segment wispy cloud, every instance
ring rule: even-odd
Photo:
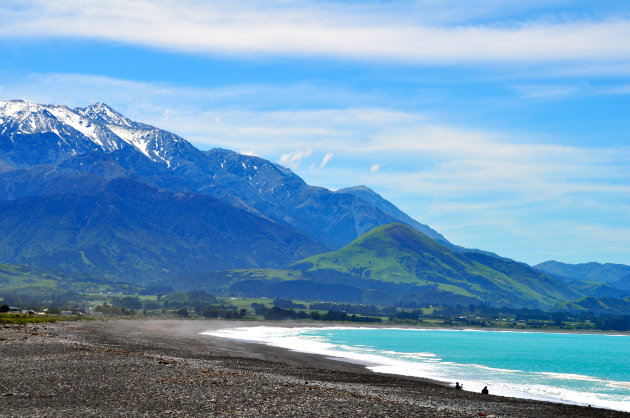
[[[331,152],[327,152],[323,158],[319,166],[319,169],[321,169],[333,158],[334,154]]]
[[[297,150],[291,153],[282,154],[278,162],[282,165],[287,166],[295,170],[299,168],[299,165],[302,160],[303,159],[310,156],[313,153],[311,148],[303,150]]]
[[[630,59],[630,21],[623,18],[573,21],[544,20],[534,21],[513,21],[508,18],[490,23],[469,23],[449,24],[440,19],[420,18],[427,9],[435,13],[435,9],[395,7],[388,13],[384,7],[364,7],[360,4],[320,3],[306,1],[290,2],[203,2],[195,0],[179,1],[114,0],[107,2],[96,0],[66,0],[62,1],[25,0],[18,2],[10,1],[0,6],[0,36],[7,38],[50,37],[89,38],[197,53],[226,54],[259,54],[338,57],[358,59],[384,59],[420,63],[478,63],[486,61],[511,62],[541,61],[588,60],[619,62]]]
[[[243,151],[239,151],[240,154],[250,156],[252,156],[261,157],[253,151],[251,150],[245,150]]]
[[[630,85],[623,83],[616,85],[578,84],[529,84],[517,85],[512,88],[523,98],[543,101],[560,100],[579,96],[583,97],[588,96],[607,96],[630,95]]]
[[[557,85],[537,84],[535,85],[521,85],[515,87],[516,91],[523,97],[530,99],[550,100],[563,98],[574,95],[582,90],[579,86],[571,85]]]
[[[380,165],[378,164],[373,164],[370,168],[370,172],[376,172],[380,169]]]

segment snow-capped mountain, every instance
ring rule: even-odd
[[[111,179],[119,177],[129,177],[154,187],[179,192],[192,192],[216,197],[238,208],[296,229],[333,248],[340,247],[374,227],[395,221],[410,222],[408,217],[401,217],[400,210],[374,193],[369,198],[353,192],[335,192],[319,187],[310,186],[288,169],[261,158],[243,155],[229,150],[218,149],[202,152],[179,136],[152,126],[130,120],[105,104],[99,103],[83,108],[72,109],[66,106],[37,104],[20,100],[0,101],[0,174],[0,201],[36,195],[58,194],[70,184],[73,194],[92,187],[96,178]],[[430,228],[415,221],[409,224],[425,233],[432,233]],[[74,176],[81,172],[81,179],[68,180],[68,176]],[[433,230],[435,237],[443,238]]]
[[[20,100],[0,101],[0,129],[1,147],[5,161],[17,167],[56,162],[69,157],[96,150],[110,152],[123,149],[130,146],[139,151],[154,162],[170,167],[177,164],[177,153],[172,151],[179,146],[189,144],[185,140],[171,133],[144,124],[133,122],[101,102],[85,108],[70,109],[66,106],[52,105],[42,105]],[[38,157],[23,151],[34,147],[47,149],[50,153]],[[34,139],[39,143],[30,143]]]

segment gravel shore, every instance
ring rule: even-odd
[[[458,391],[430,381],[375,374],[358,365],[266,346],[200,335],[201,331],[258,324],[252,322],[177,320],[122,320],[118,321],[92,321],[21,326],[5,325],[0,328],[0,416],[240,416],[359,417],[380,416],[403,417],[502,417],[630,417],[621,412]]]

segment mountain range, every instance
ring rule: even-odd
[[[594,262],[575,264],[568,264],[552,260],[533,266],[538,270],[570,282],[578,280],[609,284],[619,289],[630,290],[630,266],[621,264],[606,263],[604,264]]]
[[[209,271],[228,268],[277,267],[323,251],[341,247],[374,227],[396,221],[405,222],[447,245],[452,245],[439,233],[409,217],[393,205],[365,186],[337,191],[308,185],[290,170],[267,160],[222,149],[200,151],[182,138],[169,132],[129,119],[102,103],[83,108],[39,104],[18,100],[0,102],[0,197],[3,229],[11,232],[2,238],[1,262],[50,266],[77,271],[92,269],[107,274],[130,276],[145,280],[165,277],[189,271]],[[188,243],[187,231],[197,230],[198,239]],[[159,212],[152,205],[180,209]],[[198,206],[183,204],[185,200],[197,202]],[[210,241],[226,243],[220,249]]]
[[[264,159],[224,149],[202,151],[175,134],[131,120],[101,102],[81,109],[14,100],[0,102],[0,231],[0,263],[30,267],[6,267],[20,272],[51,268],[55,277],[82,276],[91,282],[122,280],[141,285],[169,284],[175,287],[201,288],[228,293],[373,303],[416,302],[467,303],[552,308],[560,303],[587,297],[621,297],[626,295],[607,280],[591,281],[564,273],[551,263],[532,267],[484,251],[467,249],[449,242],[442,234],[413,219],[365,185],[335,191],[309,185],[290,170]]]

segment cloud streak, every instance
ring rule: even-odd
[[[299,168],[299,165],[302,159],[309,157],[312,153],[312,149],[311,148],[303,150],[297,150],[291,153],[282,154],[279,160],[278,159],[279,164],[287,166],[295,170]]]
[[[96,0],[67,0],[59,1],[23,0],[19,2],[9,1],[0,7],[0,38],[86,38],[125,43],[193,53],[240,55],[318,56],[374,60],[384,59],[415,63],[437,63],[524,62],[588,60],[617,62],[630,60],[630,21],[623,18],[602,19],[594,21],[512,21],[508,19],[490,24],[449,24],[421,21],[422,9],[416,8],[411,18],[405,14],[404,8],[396,8],[394,13],[383,13],[383,8],[308,2],[243,2],[239,6],[224,2],[178,1],[114,0],[107,2]]]
[[[327,152],[323,158],[319,166],[319,170],[320,169],[324,168],[327,163],[333,158],[334,154],[331,152]]]

